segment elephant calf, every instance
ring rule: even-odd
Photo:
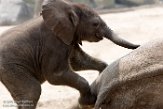
[[[59,0],[46,0],[47,2],[43,5],[42,10],[41,16],[25,23],[17,26],[9,30],[0,37],[0,79],[9,91],[14,99],[20,103],[23,100],[27,100],[33,103],[29,106],[25,104],[18,104],[18,109],[35,109],[37,103],[39,99],[41,92],[41,85],[44,81],[48,81],[50,84],[57,85],[66,85],[76,89],[79,91],[81,96],[79,100],[80,104],[85,105],[90,105],[95,103],[96,97],[91,93],[90,87],[88,83],[85,79],[74,72],[80,70],[87,70],[91,69],[94,70],[103,71],[107,65],[106,63],[91,57],[83,51],[79,45],[82,45],[82,41],[97,42],[103,39],[103,37],[107,38],[111,40],[115,43],[119,45],[130,49],[134,49],[140,46],[139,45],[135,45],[124,40],[116,36],[113,32],[105,23],[94,10],[84,5],[72,3],[67,1]]]
[[[97,95],[97,100],[95,105],[95,109],[163,109],[163,39],[159,39],[150,42],[142,46],[125,56],[121,58],[114,62],[105,69],[101,74],[93,83],[91,87],[93,92]]]

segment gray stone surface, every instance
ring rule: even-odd
[[[96,0],[97,4],[103,8],[111,8],[115,7],[115,0]]]
[[[117,0],[115,1],[121,4],[129,5],[130,6],[137,5],[150,4],[156,3],[160,1],[158,0]]]
[[[83,3],[95,8],[113,8],[115,5],[115,0],[73,0],[71,1]]]
[[[26,3],[22,0],[1,0],[0,3],[0,25],[9,25],[21,23],[31,18],[32,16],[32,12],[31,10]]]

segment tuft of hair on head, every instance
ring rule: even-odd
[[[90,17],[91,16],[98,16],[98,13],[92,8],[87,5],[80,3],[73,3],[73,6],[76,8],[77,14],[80,14],[80,16]]]

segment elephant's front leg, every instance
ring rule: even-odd
[[[49,83],[56,85],[66,85],[76,89],[80,92],[80,96],[79,103],[82,105],[94,105],[96,100],[96,96],[93,94],[92,93],[89,85],[87,81],[88,80],[86,80],[82,77],[70,70],[67,70],[57,73],[46,75],[46,77]]]
[[[74,48],[71,53],[69,63],[70,61],[70,64],[73,70],[77,71],[82,70],[96,70],[100,72],[101,72],[105,69],[107,65],[106,63],[99,60],[90,56],[83,51],[77,44],[75,47],[74,45]]]

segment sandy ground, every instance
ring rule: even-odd
[[[159,37],[163,37],[163,7],[161,6],[154,6],[156,7],[141,8],[125,12],[117,13],[113,13],[101,15],[101,16],[112,29],[120,36],[131,42],[138,44],[143,44],[148,41]],[[77,101],[79,95],[78,91],[75,90],[71,88],[64,86],[53,86],[46,82],[42,85],[42,93],[38,104],[37,109],[70,109],[70,108],[73,104],[73,103]],[[105,39],[103,41],[96,43],[92,43],[84,42],[82,48],[88,53],[92,56],[100,59],[108,63],[109,64],[119,58],[132,51],[118,46],[117,46],[111,42]],[[9,93],[4,86],[3,86],[0,81],[0,109],[15,109],[15,104],[12,103],[13,101]],[[97,71],[84,71],[80,72],[76,72],[85,78],[89,81],[90,85],[96,77],[97,77],[98,73]],[[11,27],[0,27],[0,33],[1,33]],[[9,107],[3,106],[7,104]],[[9,105],[13,105],[14,106],[9,106]]]

